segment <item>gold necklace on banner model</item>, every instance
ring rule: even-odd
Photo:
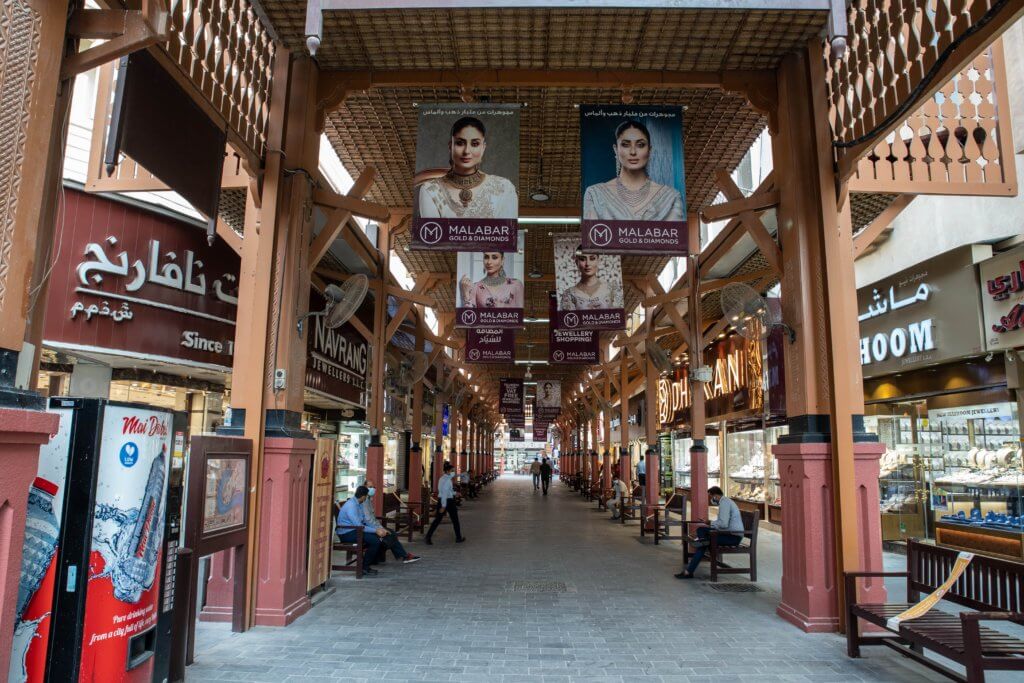
[[[616,177],[616,193],[621,200],[631,208],[637,208],[646,198],[651,186],[651,181],[649,176],[645,181],[637,190],[630,189],[621,181],[621,177]]]
[[[456,174],[453,170],[449,170],[444,177],[445,181],[451,186],[459,190],[459,199],[463,207],[468,207],[473,198],[473,194],[472,190],[478,187],[484,182],[486,175],[480,171],[478,167],[473,173],[466,175],[462,175]]]

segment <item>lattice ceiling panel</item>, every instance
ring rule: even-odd
[[[891,205],[898,195],[891,194],[862,193],[850,193],[852,227],[855,235],[870,224],[876,218]]]
[[[825,12],[774,11],[582,9],[505,9],[359,10],[327,12],[324,17],[324,33],[317,59],[325,69],[482,68],[574,68],[708,70],[773,68],[784,54],[801,47],[825,27]],[[262,6],[288,48],[304,51],[306,0],[263,0]]]

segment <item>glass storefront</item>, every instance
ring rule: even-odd
[[[337,441],[337,458],[335,472],[335,500],[346,500],[365,479],[366,473],[366,454],[370,438],[369,430],[360,423],[340,423]]]

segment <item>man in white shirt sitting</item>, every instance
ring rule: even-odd
[[[612,486],[613,498],[608,501],[607,505],[612,514],[611,520],[619,519],[621,512],[621,508],[626,492],[626,488],[624,482],[616,475],[613,479]]]
[[[710,505],[718,505],[718,517],[707,526],[698,527],[696,538],[684,539],[684,543],[688,542],[697,547],[688,565],[683,572],[675,575],[676,579],[688,579],[693,578],[694,572],[707,551],[709,534],[712,529],[718,530],[717,539],[717,546],[737,546],[743,539],[745,530],[739,508],[732,500],[725,496],[721,488],[714,486],[709,488],[708,493]]]

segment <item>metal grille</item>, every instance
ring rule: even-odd
[[[742,583],[709,583],[705,584],[708,588],[717,592],[730,593],[743,593],[766,592],[756,584]]]
[[[561,593],[569,590],[565,582],[557,581],[523,580],[510,582],[507,589],[511,592],[528,593]]]

